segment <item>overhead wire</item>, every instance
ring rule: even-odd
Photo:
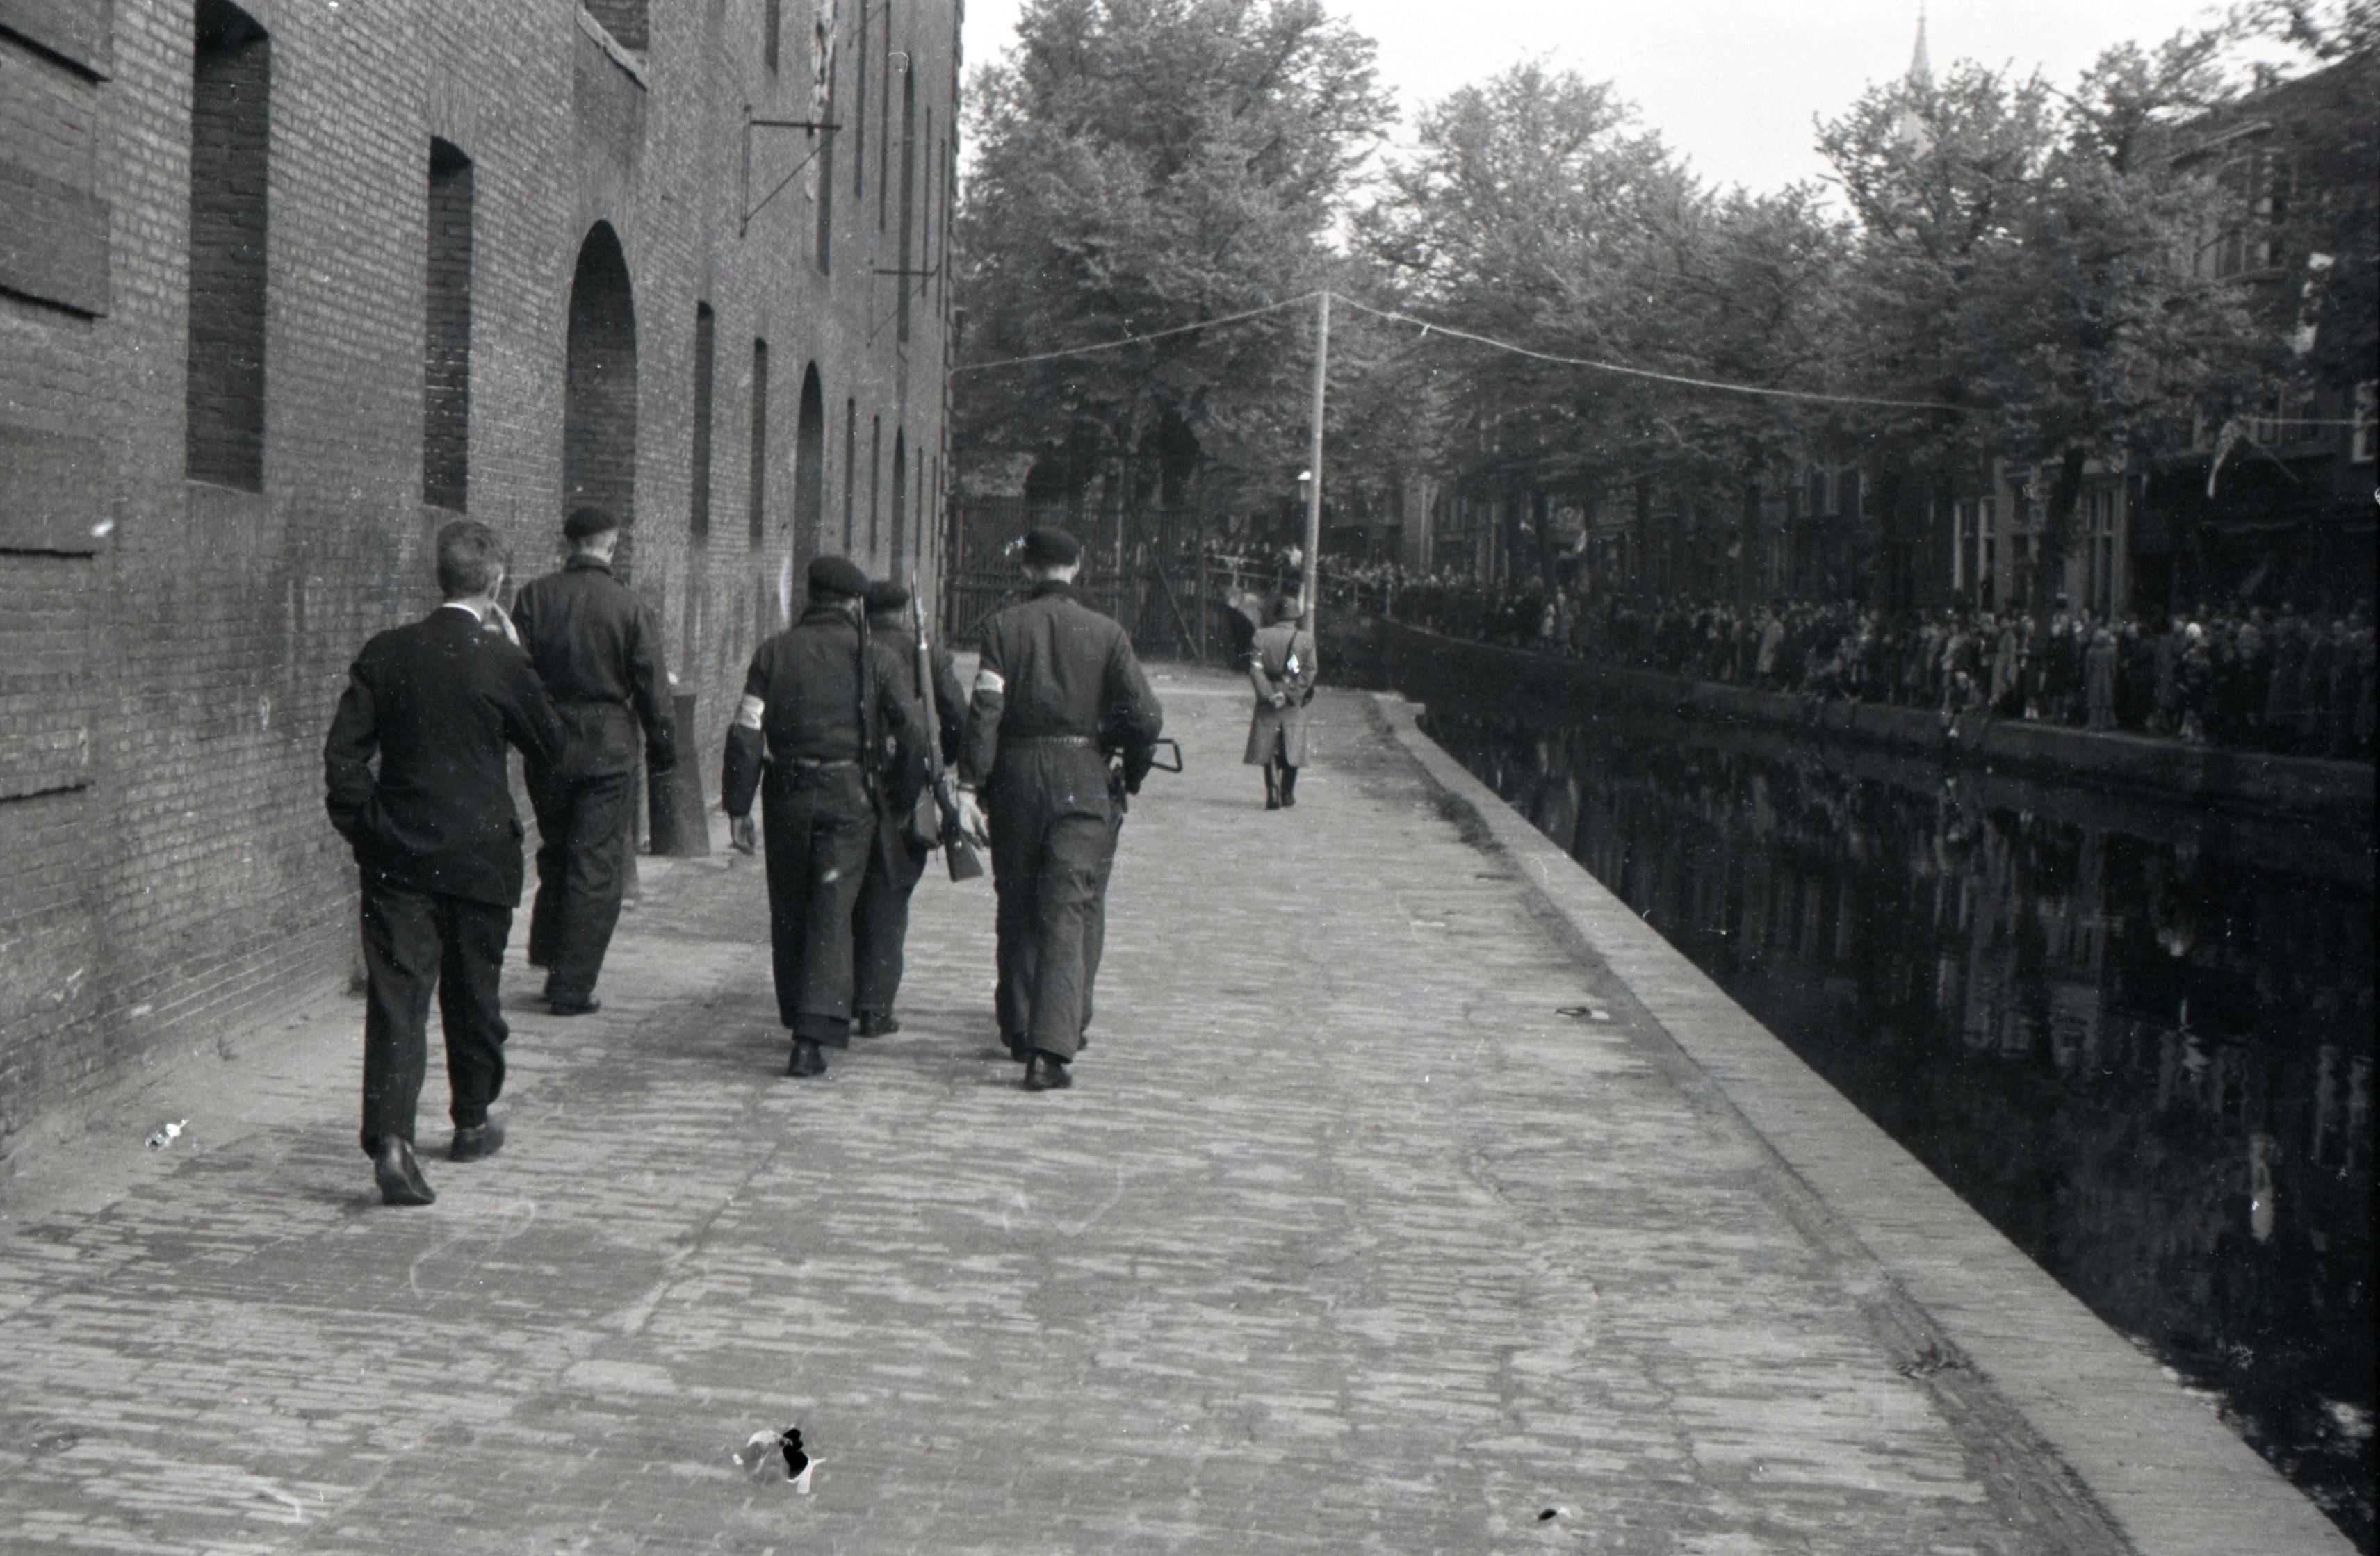
[[[1318,289],[1279,301],[1225,315],[1090,345],[952,367],[949,375],[1014,367],[1107,352],[1192,332],[1226,326],[1293,308],[1328,294],[1332,301],[1385,321],[1416,326],[1426,338],[1432,333],[1538,361],[1710,391],[1809,403],[1862,406],[1901,409],[1956,412],[1969,408],[1944,402],[1786,389],[1678,374],[1621,363],[1545,352],[1396,310],[1378,308],[1335,292]]]
[[[1318,289],[1273,303],[1211,319],[1199,320],[1181,325],[1082,346],[977,363],[961,363],[948,370],[951,376],[971,371],[981,371],[1099,353],[1174,335],[1236,323],[1304,304],[1322,295]]]
[[[1550,364],[1575,367],[1687,387],[1796,401],[1953,412],[1967,408],[1943,402],[1791,390],[1682,375],[1601,360],[1548,353],[1394,310],[1379,309],[1333,292],[1333,300],[1384,320],[1418,326],[1427,334],[1435,333]]]

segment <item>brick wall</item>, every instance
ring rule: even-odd
[[[795,530],[795,512],[836,513],[856,478],[837,437],[796,435],[802,395],[767,392],[747,367],[749,342],[770,342],[772,380],[818,380],[827,416],[840,401],[940,448],[941,329],[897,340],[872,188],[828,217],[832,274],[815,264],[819,211],[799,176],[744,233],[743,115],[809,116],[810,30],[786,29],[776,72],[762,60],[764,0],[651,0],[639,53],[623,58],[562,7],[438,0],[391,8],[259,0],[244,8],[264,35],[200,67],[201,18],[191,0],[132,0],[70,9],[0,1],[0,1159],[95,1088],[157,1058],[263,1031],[263,1015],[342,980],[354,941],[351,864],[321,811],[320,743],[349,662],[366,638],[433,604],[428,537],[458,506],[498,526],[526,578],[553,565],[569,479],[601,476],[635,516],[632,586],[662,610],[682,689],[697,693],[696,760],[712,763],[745,663],[821,540]],[[692,543],[696,303],[710,301],[724,342],[710,416],[755,456],[714,461],[710,502],[759,519]],[[598,225],[616,269],[599,416],[570,417],[575,274]],[[917,58],[923,84],[953,80],[954,0],[903,6],[889,44]],[[760,131],[751,144],[754,197],[812,149],[802,131]],[[846,4],[841,68],[883,71],[881,16],[863,44]],[[229,67],[261,116],[193,119]],[[468,161],[464,218],[427,162],[436,140]],[[188,480],[196,449],[249,451],[245,468]],[[219,353],[210,332],[233,328],[261,350]]]

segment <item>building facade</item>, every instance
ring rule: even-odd
[[[395,7],[315,0],[0,1],[0,1160],[31,1124],[154,1056],[233,1038],[264,1013],[345,979],[354,941],[352,867],[322,811],[320,743],[352,656],[367,637],[433,605],[430,539],[465,513],[508,538],[517,581],[554,565],[565,510],[592,501],[624,518],[624,577],[662,616],[691,758],[710,769],[752,647],[796,606],[802,567],[822,551],[933,584],[944,463],[947,247],[955,174],[959,0],[416,0]]]

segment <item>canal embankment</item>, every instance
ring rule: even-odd
[[[1581,708],[1642,710],[1686,719],[1793,731],[1817,740],[1912,755],[1957,769],[2022,775],[2244,814],[2296,816],[2370,827],[2376,803],[2374,763],[2285,757],[2128,734],[2105,734],[2022,720],[1970,717],[1948,723],[1933,710],[1800,696],[1455,638],[1369,614],[1335,616],[1324,643],[1335,664],[1366,686],[1396,690],[1431,706],[1450,698],[1491,697],[1502,706],[1560,719]]]
[[[1676,1084],[1737,1129],[1770,1164],[1766,1182],[1798,1226],[1843,1263],[1879,1331],[1902,1334],[1906,1366],[1961,1396],[1970,1430],[1999,1438],[2016,1462],[2052,1463],[2143,1556],[2347,1551],[2354,1547],[2319,1509],[2220,1420],[2207,1401],[2109,1327],[1758,1021],[1627,904],[1419,729],[1420,707],[1385,693],[1378,701],[1384,725],[1516,869],[1581,960],[1625,995],[1675,1053],[1669,1065]]]

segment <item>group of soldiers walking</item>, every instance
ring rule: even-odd
[[[963,689],[949,653],[928,648],[905,588],[836,556],[811,564],[803,614],[756,650],[726,740],[721,794],[736,847],[765,846],[774,986],[794,1077],[825,1076],[828,1050],[893,1030],[911,895],[933,847],[990,846],[998,907],[996,1022],[1028,1090],[1064,1089],[1087,1039],[1104,937],[1105,895],[1125,808],[1155,759],[1163,713],[1120,625],[1087,606],[1073,589],[1081,546],[1063,530],[1038,529],[1021,547],[1028,597],[986,621],[975,686]],[[556,1016],[600,1010],[595,982],[618,918],[638,734],[651,774],[675,764],[656,623],[610,570],[618,527],[599,510],[577,509],[565,525],[569,562],[522,589],[510,617],[497,605],[506,573],[501,542],[484,523],[456,519],[438,532],[436,563],[444,602],[426,620],[376,635],[357,658],[324,748],[328,811],[358,861],[368,986],[361,1142],[387,1204],[433,1201],[413,1149],[414,1116],[426,1068],[428,1008],[434,990],[444,1027],[457,1162],[493,1155],[504,1133],[490,1111],[504,1078],[497,979],[522,881],[521,829],[506,777],[506,747],[521,749],[540,836],[528,959],[548,973],[542,999]]]

